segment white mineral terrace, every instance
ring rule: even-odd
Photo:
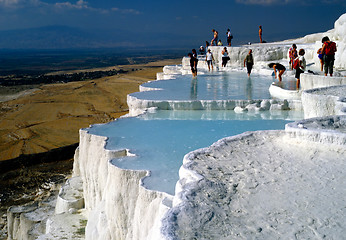
[[[73,177],[59,193],[55,211],[51,202],[41,203],[41,209],[36,205],[9,208],[8,221],[9,239],[129,239],[279,239],[342,239],[346,234],[346,210],[345,206],[346,186],[346,104],[345,98],[346,40],[346,13],[335,22],[335,28],[325,33],[313,34],[300,39],[277,43],[235,47],[228,48],[232,59],[225,69],[219,66],[221,47],[212,47],[217,67],[216,75],[226,71],[246,74],[240,66],[250,46],[254,50],[255,64],[254,75],[271,75],[273,71],[266,67],[269,62],[281,62],[288,68],[287,49],[294,43],[306,49],[307,68],[315,73],[302,74],[300,91],[280,86],[277,82],[268,86],[270,94],[275,99],[257,99],[199,98],[191,99],[191,95],[180,95],[176,100],[173,95],[153,93],[165,88],[163,82],[176,81],[181,76],[190,74],[187,59],[183,59],[181,66],[166,66],[157,78],[162,81],[145,84],[139,93],[129,94],[128,101],[131,116],[155,109],[207,110],[211,112],[217,110],[233,111],[237,113],[251,112],[304,110],[304,119],[286,125],[285,130],[252,131],[221,139],[208,147],[192,151],[184,157],[174,195],[146,189],[142,180],[150,175],[150,171],[126,170],[113,165],[111,160],[133,155],[129,149],[106,150],[107,137],[90,134],[87,129],[80,130],[80,145],[76,151]],[[321,44],[321,38],[327,35],[337,43],[338,50],[336,56],[334,77],[325,77],[318,72],[319,64],[316,53]],[[204,61],[199,61],[199,74],[208,77],[209,73]],[[283,77],[285,85],[294,79],[294,71],[286,71]],[[84,228],[87,219],[84,237],[80,230]]]
[[[174,239],[276,239],[280,238],[289,239],[340,239],[346,232],[343,224],[346,220],[346,211],[344,207],[344,202],[346,178],[345,173],[346,161],[346,142],[345,125],[346,117],[315,119],[316,126],[309,123],[313,134],[306,127],[299,128],[300,124],[305,125],[304,121],[298,124],[298,128],[284,131],[268,131],[250,132],[220,140],[208,148],[195,151],[186,155],[180,173],[181,178],[178,184],[173,206],[167,215],[164,221],[168,228],[167,235],[174,232]],[[320,121],[325,122],[333,122],[338,128],[326,134],[318,125]]]

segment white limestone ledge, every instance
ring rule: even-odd
[[[308,120],[288,125],[285,131],[281,130],[248,132],[235,136],[222,139],[207,148],[197,150],[185,155],[183,165],[179,171],[180,178],[177,184],[172,208],[165,217],[163,221],[163,230],[168,239],[276,239],[284,236],[288,239],[316,239],[320,238],[337,239],[343,238],[346,232],[343,226],[346,219],[346,211],[344,204],[346,177],[346,166],[345,157],[346,151],[345,138],[346,120],[345,116]]]
[[[85,239],[85,228],[87,221],[87,219],[83,212],[77,212],[73,214],[68,213],[56,214],[52,216],[47,220],[45,234],[38,236],[35,240],[42,240],[63,239],[80,240]]]
[[[37,224],[37,221],[28,224],[24,224],[24,220],[22,223],[21,220],[21,215],[26,213],[29,212],[35,211],[38,207],[38,203],[33,203],[35,204],[31,204],[20,206],[14,206],[9,208],[7,212],[8,235],[8,239],[21,239],[28,235],[28,231],[30,231],[33,225]]]
[[[78,151],[75,156],[74,175],[78,174],[83,179],[83,190],[85,201],[85,209],[89,212],[88,221],[85,234],[85,239],[161,239],[160,229],[162,216],[166,213],[171,204],[171,200],[172,196],[161,192],[153,191],[147,189],[143,186],[142,179],[150,174],[146,171],[129,170],[121,169],[110,163],[113,158],[125,156],[129,154],[127,150],[112,151],[105,149],[107,137],[105,137],[89,134],[85,128],[80,131],[80,143]]]
[[[301,98],[301,91],[297,90],[292,90],[284,89],[276,84],[273,83],[269,88],[269,92],[271,96],[275,99],[279,99],[294,100],[300,100]]]
[[[129,107],[129,116],[136,116],[142,113],[151,108],[155,108],[159,110],[224,110],[247,111],[254,111],[277,110],[301,110],[301,106],[299,101],[291,100],[259,99],[261,100],[154,100],[140,99],[130,94],[127,97],[127,103]]]
[[[80,177],[74,177],[69,179],[68,179],[65,184],[60,190],[57,199],[57,201],[55,209],[55,214],[58,214],[68,212],[72,212],[76,210],[81,209],[84,207],[83,189],[82,187],[83,187],[82,181]]]
[[[333,77],[320,75],[306,74],[301,74],[301,90],[307,90],[316,88],[320,88],[334,86],[342,85],[346,85],[346,77]]]
[[[314,142],[322,143],[326,145],[341,146],[346,146],[346,115],[340,115],[338,116],[334,116],[319,118],[311,118],[286,124],[285,129],[289,136],[293,138],[298,138]]]
[[[293,100],[297,103],[302,100],[304,93],[304,99],[308,96],[306,95],[314,94],[316,98],[320,98],[316,95],[327,95],[329,91],[330,96],[322,98],[321,99],[322,102],[327,100],[326,104],[335,104],[339,106],[336,112],[330,113],[331,112],[326,113],[325,105],[321,108],[317,108],[317,106],[309,106],[309,100],[305,101],[305,107],[302,103],[298,106],[306,112],[305,118],[312,117],[318,117],[337,114],[343,114],[341,110],[344,106],[338,102],[338,98],[335,99],[335,95],[341,97],[341,103],[343,102],[343,87],[336,87],[329,90],[321,90],[322,88],[327,87],[346,85],[346,77],[334,77],[318,75],[310,74],[301,74],[301,90],[290,90],[284,89],[274,84],[270,85],[269,91],[272,97],[276,99],[284,99],[289,101],[289,102]],[[312,112],[319,111],[324,112],[317,115],[315,113],[308,113],[312,111]],[[298,107],[293,107],[293,103],[289,107],[293,109]],[[328,106],[329,111],[332,110]]]
[[[346,85],[342,85],[340,86],[336,86],[321,88],[307,90],[303,92],[301,98],[304,111],[304,118],[309,118],[326,116],[335,115],[346,115]]]
[[[16,239],[35,239],[39,236],[45,233],[46,222],[48,218],[54,214],[55,197],[53,192],[52,195],[45,200],[41,202],[36,202],[20,206],[14,206],[9,208],[7,212],[8,238],[9,240]]]

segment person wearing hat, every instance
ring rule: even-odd
[[[200,55],[205,55],[205,48],[202,46],[200,46],[199,51]]]
[[[211,63],[215,60],[214,59],[213,55],[210,49],[209,48],[206,54],[206,59],[208,66],[209,72],[210,70],[210,65],[213,71],[213,63]]]

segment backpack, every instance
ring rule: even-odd
[[[334,55],[336,51],[336,43],[334,42],[325,42],[324,54],[325,53],[327,55]]]
[[[294,59],[293,67],[294,69],[298,69],[300,64],[299,65],[300,60],[299,62],[299,57],[295,58],[297,59]]]

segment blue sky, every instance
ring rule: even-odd
[[[150,45],[159,45],[164,43],[177,46],[190,45],[199,45],[212,38],[211,29],[215,28],[220,33],[221,39],[225,41],[226,28],[230,28],[234,36],[234,43],[258,42],[258,26],[263,25],[263,39],[269,42],[302,36],[311,33],[326,31],[332,28],[336,19],[346,12],[346,0],[220,0],[216,1],[204,0],[177,0],[173,1],[157,0],[121,0],[81,0],[75,1],[57,0],[0,0],[0,31],[9,31],[56,26],[64,26],[95,34],[109,37],[108,41],[112,41],[116,46],[116,42],[126,42],[145,46]]]

